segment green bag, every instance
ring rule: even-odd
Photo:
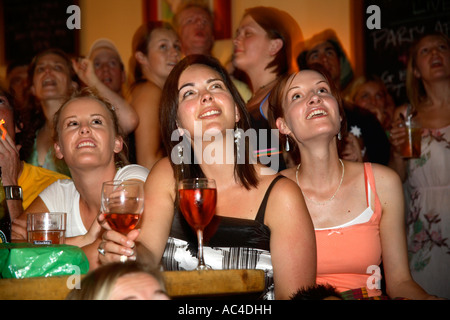
[[[78,246],[62,245],[35,245],[27,243],[9,243],[0,245],[0,278],[14,278],[18,279],[32,277],[43,277],[60,276],[78,274],[86,274],[89,269],[89,263],[87,258],[83,251]]]

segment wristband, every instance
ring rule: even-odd
[[[8,200],[23,200],[23,195],[22,188],[19,186],[4,186],[5,195],[5,199]]]

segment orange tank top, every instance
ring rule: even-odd
[[[364,170],[367,207],[362,214],[351,221],[340,226],[329,228],[315,230],[317,245],[317,284],[331,284],[340,292],[358,288],[366,287],[369,296],[374,296],[381,295],[381,290],[379,290],[379,282],[374,273],[381,262],[381,242],[379,229],[382,209],[375,187],[375,181],[370,163],[364,163]]]

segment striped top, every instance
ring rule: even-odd
[[[274,299],[273,271],[270,252],[270,230],[264,223],[265,210],[271,189],[282,176],[277,176],[272,182],[268,188],[254,220],[236,218],[220,216],[214,216],[211,222],[204,231],[204,259],[206,264],[215,270],[234,269],[259,269],[264,270],[266,279],[265,289],[260,299]],[[196,268],[198,262],[197,255],[198,248],[196,235],[185,220],[180,212],[176,209],[169,238],[162,259],[162,265],[164,269],[169,271],[178,270],[192,270]]]

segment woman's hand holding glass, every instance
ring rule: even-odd
[[[407,138],[407,137],[404,125],[404,121],[400,119],[399,119],[394,122],[393,121],[392,127],[389,132],[390,134],[389,136],[390,142],[393,148],[392,147],[395,156],[401,157],[403,146]]]
[[[100,262],[105,263],[119,260],[123,262],[129,259],[136,260],[135,251],[135,241],[139,234],[139,230],[134,230],[137,224],[143,211],[144,201],[144,183],[141,181],[111,181],[103,183],[102,196],[102,212],[99,216],[99,222],[106,231],[103,233],[102,240],[98,248]]]

